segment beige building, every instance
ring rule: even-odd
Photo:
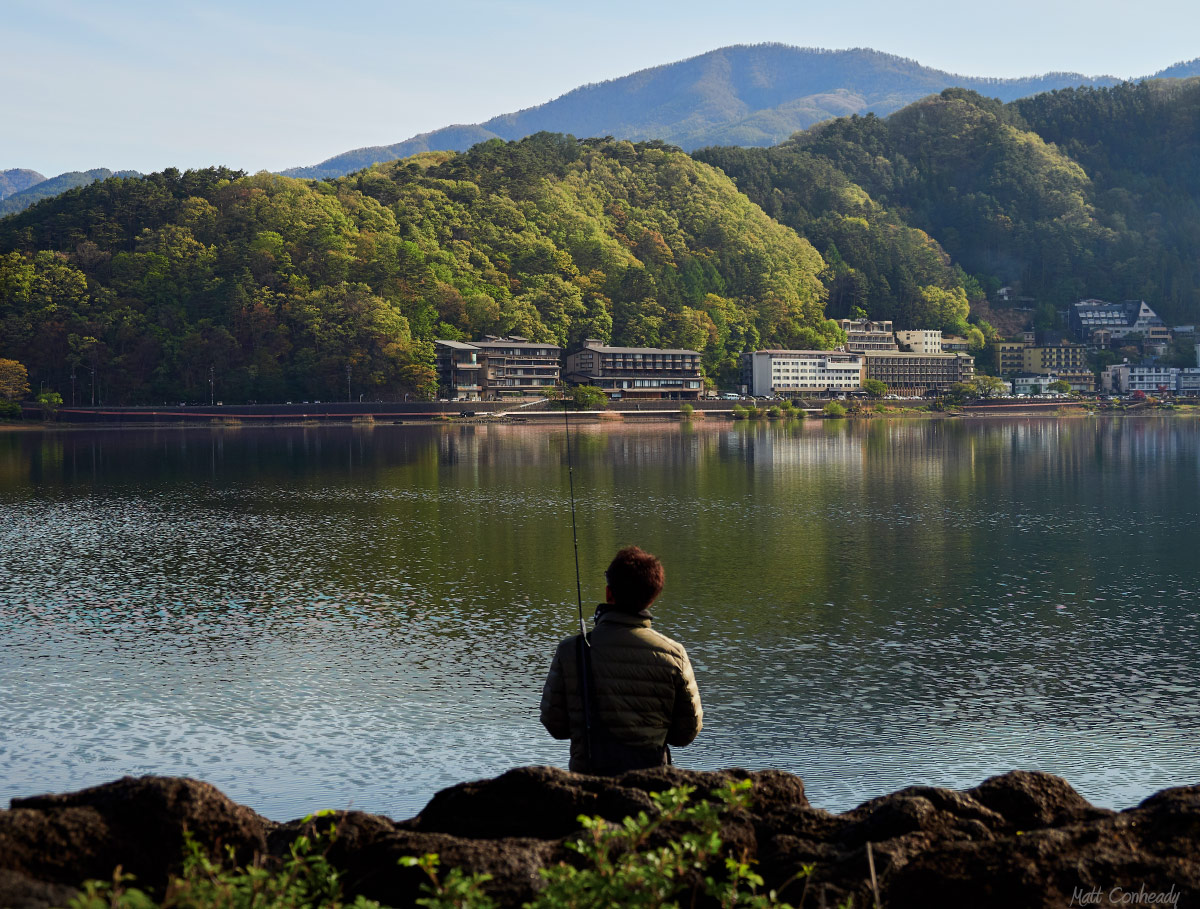
[[[587,339],[583,348],[566,358],[565,379],[573,384],[599,386],[611,399],[651,399],[698,400],[702,395],[704,384],[701,369],[701,353],[691,350],[672,350],[607,346],[601,340]]]
[[[995,341],[992,345],[995,355],[995,363],[998,375],[1015,375],[1025,371],[1024,360],[1024,352],[1028,346],[1022,341]]]
[[[895,339],[902,350],[907,349],[910,353],[939,354],[943,352],[943,342],[941,330],[903,330],[895,332]]]
[[[742,372],[750,394],[761,397],[785,396],[790,397],[859,389],[862,385],[863,371],[863,355],[840,351],[776,350],[756,351],[742,355]]]
[[[893,331],[893,323],[889,320],[862,320],[840,319],[837,324],[847,334],[847,342],[845,348],[847,352],[886,351],[898,351]]]
[[[898,352],[873,352],[865,355],[865,378],[882,381],[892,393],[908,395],[921,395],[933,391],[945,390],[955,383],[968,382],[974,377],[974,357],[960,353],[925,354]]]
[[[1052,374],[1088,372],[1087,349],[1081,345],[1057,345],[1059,346],[1027,347],[1022,352],[1022,372],[1046,375]]]

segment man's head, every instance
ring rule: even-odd
[[[632,612],[648,609],[660,594],[664,586],[665,574],[663,567],[657,558],[636,546],[629,546],[620,550],[613,559],[605,573],[608,601],[620,609]]]

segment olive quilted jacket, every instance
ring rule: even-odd
[[[683,645],[651,629],[651,619],[645,614],[633,614],[602,606],[590,639],[594,686],[593,700],[598,721],[614,739],[634,747],[686,746],[694,740],[702,728],[703,711],[692,667]],[[542,724],[556,739],[571,739],[570,770],[587,770],[584,724],[577,663],[577,634],[559,643],[542,694],[540,711]]]

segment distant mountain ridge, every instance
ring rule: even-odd
[[[98,168],[82,172],[68,172],[48,179],[33,171],[5,171],[5,175],[13,173],[32,174],[40,178],[21,189],[5,196],[0,194],[0,217],[17,213],[44,199],[55,197],[68,190],[88,185],[94,182],[112,177],[141,177],[141,173],[133,170],[113,171],[106,168]]]
[[[351,150],[314,166],[285,169],[284,175],[309,178],[338,177],[374,164],[432,150],[463,150],[488,139],[516,140],[540,131],[567,133],[582,138],[609,135],[633,141],[659,139],[688,151],[711,145],[768,146],[784,141],[793,134],[827,118],[872,112],[881,116],[949,87],[965,87],[1006,102],[1052,90],[1079,86],[1110,87],[1124,81],[1115,77],[1056,72],[1033,77],[1005,79],[962,76],[926,67],[916,61],[869,49],[831,51],[775,44],[731,46],[608,81],[581,86],[549,102],[473,125],[456,125],[418,135],[400,143]],[[1177,64],[1150,78],[1200,75],[1199,59]]]
[[[19,168],[0,171],[0,201],[26,189],[46,179],[42,174],[32,170]]]

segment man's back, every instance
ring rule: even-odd
[[[683,646],[651,629],[649,614],[602,607],[590,638],[591,689],[593,745],[610,740],[630,749],[665,755],[665,745],[684,746],[694,740],[702,726],[702,709],[692,667]],[[571,738],[570,770],[586,772],[598,769],[588,758],[579,662],[579,635],[564,640],[557,649],[541,698],[541,721],[554,738]]]

